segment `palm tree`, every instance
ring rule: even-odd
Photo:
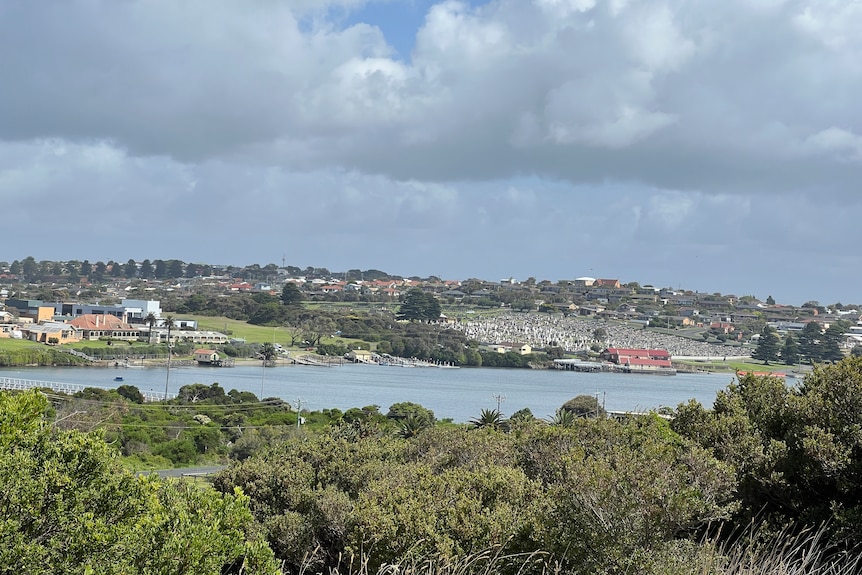
[[[265,365],[266,364],[274,364],[273,360],[277,357],[277,352],[275,348],[274,344],[267,342],[261,345],[260,355]]]
[[[497,430],[506,430],[508,426],[508,423],[502,415],[500,411],[495,409],[482,409],[479,417],[470,421],[471,425],[476,429],[485,428],[489,428]]]
[[[163,320],[163,324],[167,329],[167,336],[168,348],[170,352],[171,346],[171,330],[175,325],[175,320],[174,316],[169,314],[165,316]]]
[[[574,412],[563,408],[559,408],[551,421],[552,425],[563,427],[571,427],[575,424],[576,416]]]
[[[411,413],[406,417],[398,422],[398,429],[397,434],[403,438],[409,438],[417,436],[421,431],[432,426],[432,423],[427,416],[414,414]]]
[[[149,329],[148,342],[151,346],[152,343],[152,339],[154,327],[158,322],[158,319],[152,311],[144,318],[144,323],[149,324]]]
[[[167,403],[168,396],[169,382],[172,348],[171,339],[171,329],[174,325],[175,321],[173,315],[166,315],[163,321],[167,328],[167,341],[168,355],[166,373],[166,382],[164,399]]]

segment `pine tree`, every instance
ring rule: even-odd
[[[799,346],[792,334],[788,334],[785,339],[781,352],[781,360],[787,365],[794,365],[798,363],[800,357],[799,350]]]
[[[822,352],[820,345],[822,334],[822,326],[813,320],[812,322],[807,323],[799,335],[799,340],[800,354],[803,358],[807,359],[812,363],[820,361]]]
[[[822,341],[820,347],[820,357],[821,361],[839,361],[845,357],[840,346],[844,331],[840,325],[835,324],[830,326],[824,333],[822,337]]]
[[[439,301],[435,298],[433,294],[424,292],[418,288],[413,288],[407,294],[399,310],[397,317],[399,319],[404,319],[412,321],[417,320],[421,321],[434,320],[440,317],[441,311],[441,307]]]
[[[766,324],[761,331],[757,346],[752,354],[752,358],[763,362],[768,366],[770,361],[777,361],[779,357],[779,339],[774,328]]]

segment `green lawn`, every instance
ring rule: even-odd
[[[291,338],[282,328],[267,326],[255,326],[241,320],[234,320],[222,317],[218,317],[183,314],[182,319],[195,319],[198,323],[199,329],[216,331],[224,333],[230,337],[243,339],[248,343],[278,343],[288,349]],[[345,338],[322,337],[322,343],[332,343],[340,340],[347,345],[360,342],[360,340]]]
[[[285,339],[289,344],[289,338],[283,333],[279,336],[279,329],[265,326],[255,326],[241,320],[235,320],[222,317],[182,314],[182,319],[192,319],[197,321],[200,330],[210,330],[224,333],[230,337],[243,339],[250,343],[274,342],[284,344]]]
[[[712,371],[722,371],[735,372],[739,371],[754,372],[779,372],[786,373],[794,370],[798,370],[799,366],[789,366],[781,364],[776,364],[764,365],[761,361],[751,360],[747,361],[741,360],[736,360],[727,362],[717,361],[708,362],[688,361],[678,362],[683,364],[692,366],[700,369]]]
[[[28,341],[30,340],[25,340],[6,338],[0,338],[0,350],[16,350],[35,347],[42,347],[44,344]]]

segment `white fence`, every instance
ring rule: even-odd
[[[37,388],[47,388],[59,393],[70,395],[81,392],[86,388],[113,389],[108,387],[58,382],[43,381],[6,377],[0,377],[0,390],[27,390]],[[165,394],[151,391],[139,390],[143,396],[145,401],[160,401],[165,399]],[[169,393],[167,399],[173,399],[177,395]]]

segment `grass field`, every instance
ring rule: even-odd
[[[740,371],[753,372],[776,372],[785,373],[793,371],[800,371],[800,366],[797,365],[791,366],[780,364],[775,364],[765,365],[761,362],[756,360],[734,360],[736,361],[717,362],[681,361],[680,363],[694,367],[703,370],[719,372],[725,371],[733,373]]]
[[[183,314],[183,319],[195,319],[198,323],[199,329],[216,331],[224,333],[230,337],[243,339],[248,343],[277,343],[288,349],[291,340],[290,336],[281,327],[261,326],[252,325],[242,320],[234,320],[222,317],[217,317]],[[360,342],[361,340],[346,338],[322,337],[322,343],[332,343],[339,340],[346,345]],[[302,346],[294,346],[294,349],[298,349]]]
[[[6,338],[0,338],[0,350],[16,350],[34,347],[41,347],[45,344],[42,344],[25,340]]]

